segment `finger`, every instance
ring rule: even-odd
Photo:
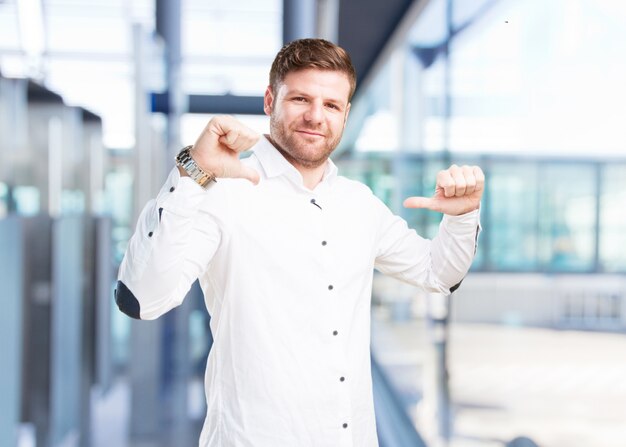
[[[254,184],[258,184],[260,180],[260,176],[258,172],[254,169],[250,167],[243,165],[239,160],[227,162],[223,165],[221,173],[217,178],[240,178],[248,180]]]
[[[403,206],[407,208],[419,208],[432,209],[433,205],[433,201],[431,198],[423,197],[409,197],[403,201]]]
[[[239,136],[239,130],[237,129],[228,129],[225,134],[221,135],[218,140],[221,144],[223,144],[229,148],[234,149],[236,145],[237,140]]]
[[[482,170],[479,166],[474,166],[472,167],[474,175],[476,179],[476,184],[475,191],[481,191],[484,189],[485,177],[485,176]]]
[[[437,175],[437,187],[442,189],[445,197],[451,197],[455,195],[455,183],[449,169],[440,171]]]
[[[231,116],[225,115],[214,117],[209,124],[217,136],[219,143],[236,152],[242,152],[252,147],[260,138],[260,134],[245,125]]]
[[[473,194],[476,188],[476,176],[475,178],[473,167],[465,165],[461,167],[462,173],[464,177],[466,186],[465,195],[469,195]]]
[[[465,195],[466,187],[466,183],[462,168],[456,165],[452,165],[449,169],[450,174],[452,177],[454,184],[454,196],[459,197]]]
[[[248,180],[254,184],[255,185],[259,184],[260,178],[259,173],[254,169],[246,166],[242,166],[242,169],[240,173],[240,177]]]

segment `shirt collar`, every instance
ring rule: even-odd
[[[268,179],[269,178],[283,176],[289,177],[302,185],[302,177],[298,170],[283,156],[269,140],[267,136],[265,134],[252,149],[259,161]],[[334,162],[328,158],[321,184],[327,182],[331,185],[337,176],[338,170]]]

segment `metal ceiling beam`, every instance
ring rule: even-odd
[[[398,34],[405,35],[409,24],[413,23],[416,16],[422,11],[429,0],[362,0],[340,0],[339,5],[337,43],[346,49],[350,54],[358,76],[357,92],[363,89],[382,63],[391,42],[398,40]],[[220,113],[254,115],[263,115],[263,100],[262,96],[214,95],[189,95],[187,99],[188,107],[183,113],[194,113],[213,114]],[[283,0],[283,41],[286,43],[295,39],[317,35],[317,20],[319,6],[315,0]],[[170,114],[170,106],[167,99],[167,93],[153,93],[152,98],[152,112]]]
[[[358,76],[357,93],[365,88],[374,76],[379,67],[387,61],[391,48],[395,46],[397,42],[405,38],[410,28],[429,2],[429,0],[358,0],[344,0],[340,1],[338,43],[347,50],[350,54]]]
[[[283,0],[283,45],[297,39],[313,37],[317,35],[316,29],[317,25],[317,4],[316,0]]]
[[[263,104],[263,96],[217,95],[189,95],[187,99],[188,108],[182,113],[205,114],[221,114],[264,115]],[[167,93],[153,93],[151,96],[152,112],[169,114],[169,105]]]

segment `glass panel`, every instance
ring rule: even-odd
[[[587,155],[591,149],[595,154],[620,154],[626,144],[626,134],[620,130],[626,118],[626,90],[621,87],[626,76],[626,61],[621,55],[626,54],[624,2],[584,0],[528,0],[496,2],[480,20],[453,40],[451,46],[451,87],[453,114],[450,123],[451,151],[510,152],[532,152],[540,155],[561,153]],[[465,15],[467,5],[475,2],[455,1],[453,13]],[[581,88],[582,84],[593,88]]]
[[[390,63],[384,66],[378,74],[367,91],[366,96],[358,105],[366,109],[365,116],[361,118],[359,111],[355,109],[358,113],[352,113],[348,121],[354,120],[358,121],[362,120],[362,126],[354,145],[355,151],[386,151],[398,148],[398,132],[397,119],[392,110],[392,64]]]
[[[602,173],[600,208],[600,245],[599,250],[600,264],[603,270],[610,272],[626,272],[626,266],[626,165],[619,165],[605,166]]]
[[[9,200],[8,193],[8,188],[6,184],[2,182],[0,182],[0,219],[3,219],[8,213],[8,205],[9,207],[8,200]]]
[[[424,70],[422,80],[423,95],[422,99],[423,109],[423,150],[428,151],[440,151],[446,149],[447,135],[445,104],[445,62],[443,57],[438,57],[435,61],[428,69]]]
[[[487,200],[488,204],[485,242],[488,248],[488,269],[499,270],[509,271],[513,270],[526,271],[535,269],[537,265],[537,213],[538,177],[537,164],[528,162],[512,162],[495,162],[489,169],[487,183]]]
[[[588,271],[594,269],[596,216],[596,189],[595,166],[578,164],[562,165],[550,164],[541,167],[540,176],[541,185],[539,201],[539,260],[542,268],[557,271]]]
[[[30,186],[20,186],[13,189],[13,198],[15,202],[16,209],[18,214],[26,216],[33,216],[40,212],[40,191],[36,187]]]
[[[422,158],[414,157],[399,157],[395,162],[394,171],[394,175],[397,179],[399,186],[397,205],[395,212],[403,216],[407,221],[410,227],[415,229],[421,235],[428,220],[429,211],[418,209],[402,208],[402,202],[407,198],[413,196],[422,196],[425,194],[424,175],[425,164]]]
[[[188,0],[183,3],[182,20],[182,51],[183,55],[182,82],[185,93],[257,95],[262,95],[268,83],[269,68],[276,53],[282,45],[281,23],[282,3],[275,0],[267,0],[252,2],[241,1],[217,2],[210,2],[195,0]]]

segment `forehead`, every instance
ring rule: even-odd
[[[347,102],[350,90],[350,82],[348,76],[343,72],[332,70],[323,70],[311,68],[289,72],[284,78],[282,82],[279,86],[279,93],[286,94],[296,92],[313,95],[320,95]]]

